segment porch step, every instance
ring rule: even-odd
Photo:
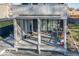
[[[61,52],[65,52],[65,49],[60,47],[48,46],[41,45],[40,48],[41,50],[50,51],[56,51]],[[28,49],[32,49],[37,50],[37,46],[29,45],[25,45],[27,46],[15,46],[18,48]]]

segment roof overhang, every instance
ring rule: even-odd
[[[2,18],[1,17],[0,22],[3,21],[13,21],[14,18]]]
[[[39,19],[37,18],[44,19],[67,19],[67,17],[63,17],[59,15],[37,15],[39,16],[35,15],[37,16],[33,15],[32,16],[30,15],[28,16],[17,16],[16,19]]]

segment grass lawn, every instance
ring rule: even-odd
[[[70,26],[69,27],[71,30],[74,29],[74,31],[71,31],[72,33],[73,38],[77,41],[79,42],[79,31],[77,31],[76,32],[76,28],[78,30],[79,28],[79,24],[73,24]]]
[[[0,36],[0,41],[4,39],[4,38]]]
[[[75,40],[79,42],[79,31],[72,31],[72,34]]]
[[[69,26],[69,28],[74,29],[79,29],[79,24],[71,24],[73,25]]]
[[[12,25],[14,23],[11,21],[6,21],[4,22],[0,22],[0,28],[5,27],[9,25]],[[4,39],[4,37],[0,36],[0,41]]]
[[[0,22],[0,28],[3,27],[13,24],[13,22],[11,21],[6,21],[4,22]]]

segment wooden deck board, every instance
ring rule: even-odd
[[[38,46],[36,41],[26,40],[31,42],[33,43],[30,43],[23,41],[22,42],[18,43],[19,44],[15,46],[18,48],[22,48],[27,49],[33,49],[37,50],[37,46]],[[65,49],[60,47],[54,46],[50,46],[43,43],[40,45],[40,49],[42,50],[55,51],[60,51],[64,52],[65,50]],[[36,44],[33,44],[34,43]]]
[[[16,47],[18,48],[31,49],[36,49],[37,50],[38,45],[38,41],[37,37],[39,36],[33,35],[30,40],[29,38],[22,40],[20,40],[22,41],[18,43]],[[43,50],[56,51],[65,51],[65,49],[60,47],[61,46],[58,47],[53,45],[53,46],[48,45],[49,38],[46,38],[42,37],[41,42],[40,49]]]

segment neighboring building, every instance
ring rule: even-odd
[[[79,10],[74,9],[72,10],[68,10],[69,17],[72,18],[79,18]]]
[[[77,24],[79,24],[79,10],[75,9],[70,10],[69,8],[68,10],[68,23]]]
[[[11,8],[10,9],[11,5],[12,4],[3,3],[1,4],[0,2],[0,35],[1,37],[5,37],[9,36],[9,35],[13,30],[12,20],[13,20]],[[10,22],[10,23],[9,24],[9,22]],[[7,23],[8,23],[8,24],[7,25]],[[10,25],[10,26],[9,27],[9,25]]]
[[[12,9],[14,17],[15,17],[14,22],[14,31],[16,42],[15,41],[15,46],[17,49],[20,48],[34,49],[38,49],[39,55],[40,53],[40,51],[43,50],[49,50],[54,51],[52,50],[56,51],[54,50],[59,51],[57,50],[63,51],[64,49],[65,53],[67,48],[66,43],[66,39],[67,23],[67,4],[61,3],[34,3],[36,4],[28,3],[30,4],[17,5],[13,5],[12,8],[14,9]],[[49,32],[49,31],[58,33],[59,32],[65,33],[64,34],[64,47],[63,49],[59,47],[59,50],[58,48],[56,49],[55,47],[55,49],[51,46],[49,46],[41,42],[43,39],[41,38],[43,38],[42,35],[43,35]],[[30,35],[28,34],[30,33],[34,33],[32,34],[36,33],[36,35],[32,35],[36,37],[36,39],[34,41],[30,39],[29,40],[26,36]],[[43,40],[45,40],[49,41],[47,40],[50,40],[46,38],[46,39]],[[48,33],[47,36],[45,37],[48,37]],[[25,42],[26,40],[26,44]]]
[[[13,17],[12,16],[12,12],[10,8],[10,4],[9,4],[4,3],[0,4],[0,21],[11,20],[9,18]]]

